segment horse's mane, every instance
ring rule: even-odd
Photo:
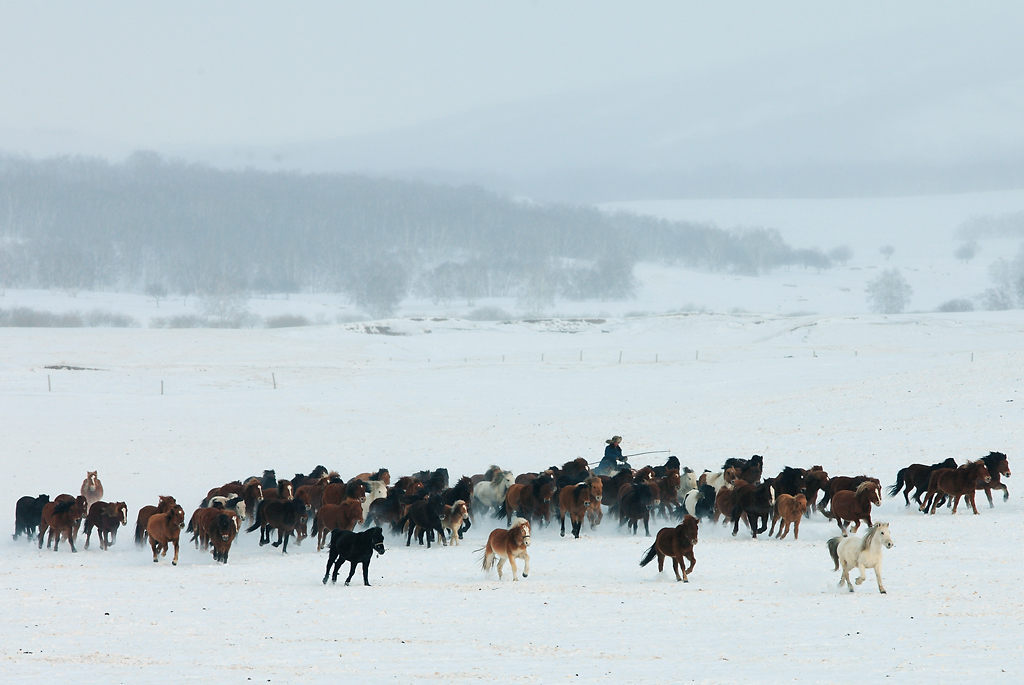
[[[882,526],[886,526],[889,524],[882,522],[878,522],[871,526],[869,530],[863,539],[861,546],[861,551],[866,551],[872,542],[874,537],[878,532]]]
[[[509,530],[514,529],[512,528],[520,527],[524,525],[529,525],[529,521],[526,519],[521,517],[517,517],[513,519],[512,523],[509,527]]]
[[[63,513],[67,511],[77,503],[73,500],[66,500],[57,503],[52,511],[55,513]]]
[[[874,483],[866,480],[856,487],[855,495],[859,494],[863,491],[875,487]]]

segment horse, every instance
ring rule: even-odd
[[[798,541],[800,521],[807,508],[807,500],[804,494],[794,496],[787,494],[782,494],[777,496],[775,508],[773,512],[771,529],[769,531],[769,537],[773,534],[776,522],[781,520],[777,537],[783,540],[789,532],[792,524],[794,533],[794,539]]]
[[[588,462],[585,457],[580,457],[565,463],[560,470],[560,477],[566,478],[575,479],[574,484],[581,482],[592,475],[590,471]]]
[[[737,535],[741,518],[745,515],[747,523],[751,530],[753,538],[767,529],[769,517],[775,504],[775,490],[773,484],[773,479],[768,479],[757,485],[748,484],[734,489],[732,517],[733,524],[733,536]],[[763,524],[759,525],[763,518]]]
[[[369,508],[373,501],[386,497],[387,493],[387,485],[383,480],[377,479],[371,479],[373,480],[363,481],[365,484],[365,494],[362,501],[363,516],[364,520]]]
[[[285,501],[294,499],[294,487],[290,481],[282,479],[277,481],[276,487],[263,487],[263,495],[265,500],[281,500]]]
[[[118,528],[122,525],[127,526],[127,505],[123,502],[109,503],[98,501],[91,505],[85,523],[85,532],[86,536],[85,549],[89,548],[92,528],[96,528],[101,550],[105,550],[115,543]]]
[[[851,522],[856,522],[852,533],[857,533],[862,519],[871,527],[871,504],[881,506],[881,486],[870,481],[865,481],[859,485],[855,491],[843,490],[836,492],[832,499],[829,517],[835,519],[844,537],[847,535],[847,525]]]
[[[254,515],[255,523],[245,531],[249,533],[260,527],[261,531],[260,546],[270,543],[271,530],[275,528],[278,532],[278,541],[271,544],[275,547],[283,545],[282,552],[287,554],[288,539],[293,532],[304,530],[307,520],[307,515],[305,504],[300,500],[295,499],[287,500],[271,500],[265,499],[257,505]]]
[[[460,539],[465,531],[469,530],[471,526],[472,512],[471,505],[474,485],[473,487],[470,477],[462,476],[454,487],[446,489],[442,494],[442,502],[446,505],[452,505],[458,501],[462,501],[466,508],[467,513],[463,520],[462,527],[457,532]]]
[[[515,559],[524,559],[523,578],[528,577],[530,568],[530,558],[527,552],[530,541],[531,526],[528,520],[517,517],[508,529],[495,529],[489,534],[484,550],[482,569],[488,573],[498,558],[497,568],[499,580],[503,579],[503,567],[506,559],[511,567],[514,581],[518,581],[517,570]]]
[[[736,490],[749,484],[744,480],[737,478],[732,483],[730,487],[722,487],[718,489],[715,496],[713,522],[717,523],[720,516],[724,518],[724,524],[731,523],[731,518],[734,505],[734,501]]]
[[[618,495],[624,485],[633,483],[633,472],[629,469],[623,469],[611,476],[604,475],[600,476],[603,486],[603,492],[608,493],[608,498],[604,502],[608,507],[608,513],[611,514],[618,510]]]
[[[330,504],[339,504],[346,499],[353,499],[361,502],[366,498],[367,483],[364,481],[351,481],[347,483],[329,483],[325,488],[322,494],[321,500],[323,505]]]
[[[366,524],[370,526],[378,526],[390,522],[392,533],[400,532],[396,525],[403,515],[405,491],[397,485],[388,489],[387,497],[372,501],[365,518]]]
[[[239,528],[238,519],[228,514],[220,513],[209,521],[206,528],[206,537],[213,549],[212,555],[215,562],[227,563],[231,545],[237,535]]]
[[[149,518],[157,513],[165,513],[171,510],[176,504],[175,498],[171,496],[159,496],[159,504],[156,506],[148,505],[141,508],[137,516],[137,523],[135,531],[135,544],[140,547],[144,544],[147,534],[147,525]]]
[[[755,485],[759,483],[763,474],[763,457],[760,455],[754,455],[749,459],[731,458],[727,459],[723,466],[723,471],[729,468],[733,468],[737,469],[737,477],[744,480],[750,484]]]
[[[816,510],[818,493],[820,491],[825,491],[828,485],[829,479],[828,473],[819,465],[814,465],[806,472],[804,491],[808,505],[805,512],[805,516],[809,518],[812,511]]]
[[[12,539],[17,540],[23,532],[27,539],[31,543],[41,522],[42,510],[50,501],[48,495],[42,494],[37,497],[25,496],[20,498],[16,503],[15,532]]]
[[[442,528],[450,531],[450,541],[453,546],[459,546],[460,531],[464,522],[469,516],[468,508],[465,501],[460,499],[450,505],[444,504],[444,513],[442,517]]]
[[[794,496],[804,491],[806,484],[807,471],[805,469],[786,466],[785,465],[783,471],[774,479],[773,484],[777,497],[783,494]]]
[[[669,470],[676,470],[682,472],[691,471],[688,467],[682,468],[677,456],[670,456],[664,465],[653,467],[655,477],[660,478],[664,477]]]
[[[494,477],[503,470],[498,465],[492,465],[482,474],[474,474],[471,478],[471,482],[474,487],[481,482],[487,481],[491,481]]]
[[[536,477],[530,484],[523,484],[517,483],[510,486],[506,492],[505,501],[498,511],[496,517],[507,517],[507,522],[510,526],[514,515],[529,520],[538,515],[543,515],[542,505],[550,502],[554,494],[554,486],[553,479],[549,474]]]
[[[905,506],[909,506],[911,489],[915,490],[913,497],[919,507],[921,503],[920,496],[927,492],[929,480],[932,473],[941,468],[957,468],[956,461],[951,457],[941,462],[935,463],[930,466],[915,463],[899,470],[897,474],[896,483],[888,488],[888,497],[896,497],[902,488],[906,503]]]
[[[158,563],[158,556],[166,556],[169,544],[173,544],[174,550],[172,565],[176,566],[179,554],[179,540],[180,532],[184,527],[184,511],[179,505],[175,505],[170,511],[153,514],[147,521],[146,528],[153,554],[153,562]]]
[[[591,529],[594,530],[599,525],[603,518],[603,514],[601,506],[603,495],[603,482],[601,478],[597,476],[590,476],[585,482],[591,490],[591,500],[587,515]]]
[[[993,508],[992,489],[1001,489],[1003,492],[1003,502],[1008,500],[1008,490],[1005,484],[1000,481],[1002,477],[1011,478],[1011,473],[1008,464],[1008,460],[1005,454],[997,452],[991,452],[980,460],[985,464],[992,481],[986,482],[980,479],[977,484],[977,489],[984,489],[991,509]]]
[[[447,468],[440,468],[433,471],[423,471],[414,473],[413,477],[421,481],[429,492],[439,494],[449,487],[449,474]]]
[[[828,481],[827,487],[824,490],[824,495],[818,507],[823,514],[831,499],[837,492],[846,490],[855,491],[864,481],[869,481],[881,487],[880,483],[877,478],[869,477],[865,475],[860,475],[855,477],[841,476],[832,477]]]
[[[624,522],[634,535],[638,533],[638,523],[642,519],[645,526],[645,535],[650,538],[649,526],[650,512],[653,507],[657,506],[658,498],[657,485],[644,483],[624,486],[620,491],[619,504],[620,527]],[[624,492],[627,487],[631,489]]]
[[[673,567],[677,581],[688,582],[688,576],[693,570],[695,563],[693,548],[698,541],[698,520],[690,515],[686,515],[682,523],[675,527],[665,527],[658,531],[654,544],[647,550],[640,562],[641,567],[645,566],[657,555],[659,573],[663,572],[665,557],[672,557]],[[690,562],[689,570],[685,567],[687,558]]]
[[[412,537],[417,528],[426,535],[426,547],[430,548],[434,532],[438,533],[440,539],[443,545],[447,547],[447,541],[440,520],[443,513],[443,503],[440,497],[435,495],[428,495],[424,498],[410,505],[406,513],[398,523],[398,528],[404,531],[408,523],[407,546],[410,546]],[[421,545],[423,538],[419,538]]]
[[[75,498],[70,495],[60,495],[52,502],[45,504],[42,511],[39,529],[38,546],[41,550],[46,531],[50,530],[48,545],[51,540],[53,544],[53,549],[56,553],[62,533],[71,546],[72,553],[76,553],[75,542],[78,522],[86,515],[86,505],[84,497]]]
[[[237,495],[228,496],[220,495],[209,499],[206,506],[208,507],[231,511],[240,520],[244,520],[246,516],[246,508],[244,500],[241,496]]]
[[[968,462],[955,469],[938,469],[931,474],[925,502],[920,511],[926,511],[930,507],[930,513],[934,514],[939,503],[936,497],[937,492],[941,492],[954,497],[953,514],[957,513],[960,498],[964,497],[971,506],[975,515],[979,514],[975,501],[975,494],[978,482],[982,481],[987,484],[992,480],[985,463],[981,460]]]
[[[326,504],[318,512],[314,520],[312,532],[318,536],[317,551],[321,551],[326,543],[328,534],[334,530],[353,530],[356,524],[365,522],[361,503],[352,499],[348,499],[339,504]]]
[[[683,513],[691,515],[698,519],[704,518],[711,519],[715,513],[715,506],[716,494],[714,488],[710,485],[704,484],[693,490],[687,492],[683,499],[682,508]]]
[[[713,472],[706,471],[702,473],[698,480],[698,486],[706,484],[714,488],[716,494],[724,487],[731,487],[734,482],[739,476],[739,470],[734,467],[730,467],[718,472]]]
[[[86,479],[83,482],[79,493],[86,498],[87,504],[87,512],[94,502],[102,500],[103,496],[103,489],[102,484],[97,476],[97,471],[88,471]]]
[[[577,540],[580,536],[581,527],[591,505],[591,493],[590,488],[585,482],[574,486],[565,486],[558,492],[560,528],[560,536],[565,537],[565,518],[567,513],[570,517],[572,534]]]
[[[856,567],[860,575],[855,581],[859,586],[866,578],[866,568],[873,568],[880,594],[886,594],[880,574],[882,545],[890,550],[894,545],[889,532],[889,524],[880,522],[871,526],[863,538],[839,537],[831,538],[827,544],[831,556],[835,564],[834,570],[839,570],[841,563],[842,569],[839,588],[845,583],[851,592],[855,591],[849,577],[849,570]]]
[[[341,565],[346,561],[350,561],[351,565],[349,574],[345,582],[346,587],[350,582],[355,572],[357,564],[361,563],[363,568],[364,586],[370,586],[368,579],[368,567],[374,551],[383,556],[385,552],[383,531],[380,527],[373,527],[359,533],[345,530],[337,530],[332,533],[328,560],[325,574],[322,582],[326,585],[333,564],[334,568],[332,583],[336,583]]]
[[[208,527],[211,521],[218,516],[224,515],[225,511],[223,508],[209,507],[200,507],[194,511],[186,528],[186,532],[189,532],[193,534],[190,542],[194,543],[197,550],[201,547],[205,550],[209,547]]]
[[[361,473],[349,480],[374,481],[382,481],[386,487],[391,486],[391,478],[389,470],[386,468],[381,468],[372,473],[369,472]]]
[[[660,499],[659,508],[659,512],[666,518],[668,518],[667,512],[679,507],[678,495],[682,481],[679,471],[675,470],[669,470],[664,477],[655,477],[654,481],[657,485]]]
[[[303,485],[295,489],[295,497],[303,501],[311,515],[315,518],[316,514],[323,504],[323,493],[326,487],[326,483]]]
[[[305,485],[309,485],[318,483],[328,475],[328,469],[322,465],[317,465],[308,475],[297,473],[291,480],[292,485],[295,490]]]

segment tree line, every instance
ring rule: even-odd
[[[516,295],[524,307],[540,310],[555,297],[570,299],[617,299],[629,297],[635,288],[633,267],[637,261],[655,261],[702,269],[758,275],[789,264],[828,269],[833,260],[821,251],[792,249],[773,228],[723,230],[712,224],[665,220],[623,212],[607,213],[593,207],[534,203],[503,196],[472,186],[449,186],[348,174],[318,174],[227,171],[162,158],[154,153],[136,153],[120,164],[83,156],[36,160],[0,156],[0,286],[131,291],[164,290],[186,294],[312,292],[345,292],[368,313],[386,316],[409,291],[440,301]]]

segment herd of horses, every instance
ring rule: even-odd
[[[181,531],[189,532],[196,549],[211,549],[214,560],[225,564],[238,533],[260,531],[260,546],[270,544],[287,554],[290,538],[299,544],[311,533],[317,537],[317,551],[330,547],[326,574],[336,580],[342,561],[352,562],[347,584],[361,562],[366,585],[371,554],[384,554],[384,529],[404,537],[408,547],[415,536],[420,545],[456,545],[473,524],[490,516],[505,520],[505,525],[490,532],[482,552],[482,569],[490,571],[496,560],[499,579],[506,561],[518,581],[517,559],[523,561],[523,577],[528,576],[531,527],[557,523],[564,538],[568,517],[572,536],[579,539],[586,523],[594,531],[607,516],[635,535],[641,522],[648,537],[651,519],[663,518],[669,525],[660,529],[639,564],[645,566],[657,557],[660,572],[670,557],[677,580],[686,582],[693,571],[700,519],[731,525],[734,537],[743,524],[754,538],[768,530],[768,536],[799,538],[800,521],[816,513],[835,521],[842,535],[829,541],[829,551],[851,592],[848,568],[864,568],[857,555],[880,562],[880,545],[892,546],[887,524],[872,523],[872,509],[882,503],[882,488],[879,479],[865,475],[831,476],[819,465],[808,469],[786,466],[774,477],[765,477],[763,457],[755,455],[749,459],[729,458],[718,471],[698,473],[670,456],[665,464],[595,475],[584,458],[517,476],[497,466],[450,483],[447,468],[418,472],[393,480],[386,468],[345,479],[323,466],[280,481],[273,470],[211,488],[189,518],[171,495],[138,511],[134,539],[140,547],[148,541],[155,563],[173,547],[172,565],[178,562]],[[115,543],[119,527],[129,525],[126,503],[103,501],[103,486],[93,470],[82,483],[80,494],[25,496],[17,501],[14,540],[24,535],[56,550],[64,539],[75,553],[80,524],[85,521],[86,549],[94,528],[102,550]],[[995,452],[958,466],[952,458],[932,465],[914,464],[900,470],[887,494],[895,498],[901,491],[908,507],[912,499],[920,511],[933,514],[947,502],[955,515],[962,497],[978,515],[974,494],[982,489],[993,507],[992,490],[1002,490],[1004,502],[1010,496],[1003,480],[1011,476],[1006,454]],[[859,544],[847,543],[850,525],[855,535],[863,522],[870,531]],[[885,592],[875,566],[880,592]]]

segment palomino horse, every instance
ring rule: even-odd
[[[571,525],[571,531],[575,539],[580,538],[581,527],[591,505],[591,489],[585,482],[575,485],[563,486],[558,493],[559,502],[560,536],[565,537],[565,518],[566,514],[570,515]]]
[[[102,500],[103,496],[103,489],[102,484],[98,478],[96,471],[88,471],[87,478],[83,481],[80,492],[81,495],[86,498],[87,504],[87,512],[94,502]]]
[[[849,577],[849,570],[855,567],[859,570],[859,576],[855,581],[859,586],[866,578],[866,568],[874,568],[879,593],[886,594],[880,574],[882,545],[891,549],[894,545],[889,533],[889,524],[880,522],[870,527],[864,538],[844,537],[833,537],[828,542],[828,549],[838,571],[842,564],[842,573],[839,583],[840,588],[845,583],[851,592],[855,591]]]
[[[665,557],[671,557],[677,581],[688,582],[688,575],[692,572],[695,565],[695,558],[693,554],[693,547],[698,541],[698,520],[690,515],[686,515],[681,524],[673,528],[662,528],[657,534],[655,542],[646,552],[640,563],[641,568],[645,566],[657,555],[659,573],[663,572]],[[690,561],[689,569],[686,568],[685,559]]]
[[[524,559],[523,578],[528,577],[530,566],[530,558],[527,552],[527,548],[530,543],[530,521],[517,517],[508,529],[496,529],[490,533],[485,547],[482,568],[486,573],[493,567],[495,558],[498,557],[498,569],[499,580],[503,578],[503,565],[507,559],[513,571],[513,581],[518,580],[515,559]]]
[[[871,481],[865,481],[859,485],[855,491],[843,490],[836,492],[832,498],[830,516],[835,519],[842,533],[843,537],[847,537],[847,525],[851,522],[855,522],[853,533],[857,534],[862,519],[866,522],[869,528],[872,524],[871,517],[871,505],[881,506],[881,486]]]
[[[185,516],[184,511],[180,505],[175,505],[170,511],[153,514],[147,522],[146,527],[153,553],[153,559],[154,563],[158,562],[158,556],[166,556],[169,544],[173,544],[174,550],[172,565],[176,566],[179,554],[179,540],[180,532],[185,526]]]
[[[931,474],[928,490],[925,502],[920,509],[924,512],[930,508],[930,513],[934,515],[936,507],[939,503],[937,493],[942,493],[954,497],[953,514],[956,514],[960,498],[964,497],[971,506],[975,515],[979,513],[976,506],[975,497],[977,483],[981,481],[987,484],[991,481],[991,477],[983,461],[974,461],[965,463],[956,469],[938,469]]]

